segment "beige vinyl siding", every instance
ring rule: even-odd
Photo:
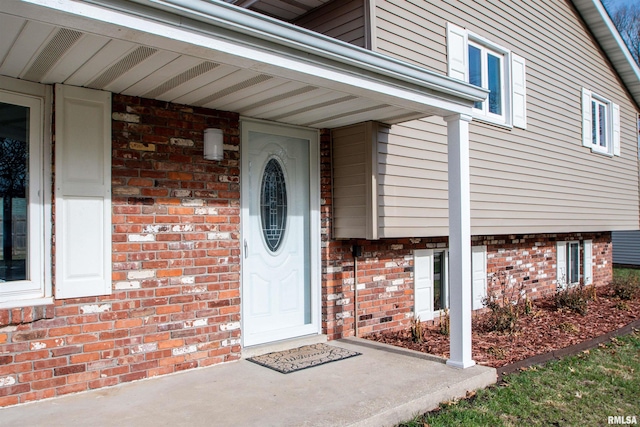
[[[370,158],[372,149],[367,147],[367,127],[365,123],[332,130],[333,182],[334,238],[363,238],[368,234],[367,224],[371,222],[368,218],[371,193],[371,163]]]
[[[492,0],[477,2],[467,0],[450,3],[434,0],[376,0],[376,45],[379,52],[416,63],[442,74],[446,73],[446,22],[451,22],[502,46],[525,58],[527,62],[527,130],[498,127],[474,120],[470,126],[472,234],[510,234],[595,231],[634,229],[638,227],[638,196],[637,109],[608,61],[585,27],[570,2],[545,0],[521,2]],[[380,237],[432,236],[448,234],[446,128],[443,119],[434,118],[392,126],[390,133],[390,144],[380,144],[378,173],[379,227]],[[582,145],[581,94],[582,86],[620,105],[621,117],[621,157],[610,157],[593,153]]]
[[[342,1],[334,1],[315,9],[292,23],[314,31],[352,44],[361,47],[365,47],[365,15],[364,0],[346,0]]]

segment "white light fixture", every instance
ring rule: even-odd
[[[207,128],[204,132],[204,159],[209,160],[213,160],[217,161],[222,160],[224,156],[223,149],[223,132],[221,129],[211,128]]]

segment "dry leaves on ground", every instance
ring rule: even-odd
[[[597,299],[589,301],[587,314],[583,315],[564,309],[556,310],[552,298],[535,300],[532,313],[519,317],[515,333],[488,332],[484,327],[488,313],[475,314],[473,321],[473,358],[477,363],[494,367],[501,367],[537,355],[567,347],[599,336],[623,327],[640,318],[640,295],[629,301],[621,300],[613,295],[613,291],[608,286],[597,289]],[[414,342],[410,329],[397,332],[383,332],[372,334],[366,337],[371,340],[445,357],[449,356],[449,337],[441,334],[437,325],[425,325],[422,343]]]

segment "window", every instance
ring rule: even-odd
[[[583,88],[582,92],[583,146],[590,148],[594,152],[609,155],[620,156],[620,111],[618,105],[594,93],[587,89]]]
[[[475,102],[473,110],[474,118],[492,123],[522,128],[526,128],[526,85],[525,60],[502,47],[470,32],[463,28],[448,23],[447,29],[448,51],[448,63],[449,75],[489,91],[487,99],[482,102]]]
[[[13,307],[30,304],[47,303],[51,295],[49,249],[51,238],[49,199],[49,179],[44,173],[48,156],[45,147],[45,113],[49,92],[45,86],[2,79],[0,85],[0,222],[0,237],[2,244],[0,251],[0,307]]]
[[[557,287],[564,288],[568,286],[573,286],[581,283],[588,284],[592,283],[592,240],[584,240],[583,242],[575,241],[557,242]]]
[[[435,311],[449,308],[449,275],[448,254],[448,250],[441,250],[439,251],[434,251],[433,258],[434,284],[434,290],[433,307]]]
[[[469,83],[489,90],[489,94],[487,100],[483,102],[476,102],[473,107],[485,116],[494,116],[497,121],[504,121],[504,94],[503,87],[505,86],[504,71],[504,54],[491,50],[484,46],[469,41],[468,48]]]
[[[449,308],[450,303],[449,288],[449,249],[426,249],[414,251],[414,283],[415,287],[414,300],[415,305],[414,310],[416,317],[424,321],[433,319],[439,311]],[[472,306],[474,310],[482,307],[482,300],[486,293],[486,246],[473,246],[471,250],[472,272]]]

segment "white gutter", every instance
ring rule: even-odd
[[[216,32],[216,36],[237,42],[232,33],[240,33],[262,41],[294,50],[299,55],[304,54],[308,62],[316,62],[321,57],[342,65],[338,68],[344,70],[347,65],[350,72],[377,78],[383,77],[388,83],[390,79],[407,83],[422,91],[437,96],[438,94],[456,97],[465,103],[485,100],[489,91],[469,84],[375,52],[370,51],[312,31],[216,0],[133,0],[125,2],[118,0],[85,0],[85,2],[151,19],[151,10],[169,12],[159,17],[156,12],[154,18],[180,27],[193,28],[186,20],[176,18],[183,17],[231,31],[231,33]],[[146,7],[134,7],[133,2]],[[275,50],[263,44],[264,49]]]

